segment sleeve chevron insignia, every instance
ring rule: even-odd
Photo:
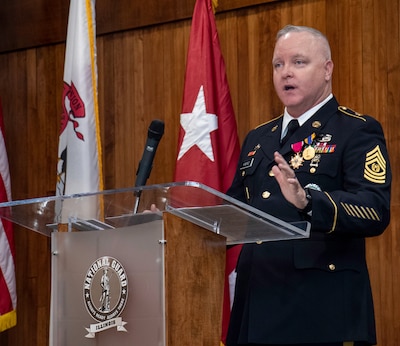
[[[358,218],[363,219],[373,220],[376,221],[380,221],[380,218],[378,214],[375,210],[376,209],[364,206],[359,206],[342,202],[341,204],[344,209],[348,215]]]
[[[366,154],[366,158],[364,172],[364,178],[371,182],[379,184],[384,184],[386,180],[386,161],[381,152],[379,145],[376,146],[376,147]]]

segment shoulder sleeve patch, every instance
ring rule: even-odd
[[[373,183],[380,184],[384,184],[386,180],[386,161],[384,157],[381,152],[379,145],[376,146],[376,147],[366,154],[365,166],[364,171],[364,178]]]
[[[361,115],[363,114],[358,113],[351,109],[344,106],[339,106],[338,109],[341,112],[349,116],[360,119],[361,120],[366,121],[366,119]]]

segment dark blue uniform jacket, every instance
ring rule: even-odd
[[[381,234],[388,225],[390,218],[390,197],[391,171],[384,135],[380,124],[371,117],[358,114],[338,104],[334,97],[299,128],[284,146],[280,147],[282,116],[260,126],[249,133],[244,142],[235,177],[228,194],[259,209],[288,222],[300,221],[309,218],[285,200],[271,171],[274,164],[273,153],[277,150],[291,163],[302,186],[310,185],[312,198],[311,235],[309,239],[283,241],[244,245],[237,267],[237,283],[228,336],[227,345],[234,345],[238,343],[289,343],[362,341],[374,344],[376,340],[372,295],[365,257],[365,238]],[[314,156],[305,153],[310,145],[314,151]]]

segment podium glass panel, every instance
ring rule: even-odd
[[[158,185],[153,185],[136,188],[131,188],[57,197],[49,197],[4,203],[0,203],[0,217],[8,219],[27,228],[48,236],[61,224],[67,225],[69,230],[75,228],[79,230],[102,229],[109,227],[120,227],[139,219],[141,211],[150,210],[150,205],[155,203],[160,212],[168,212],[179,216],[197,225],[226,237],[228,245],[254,242],[296,239],[309,237],[310,223],[304,222],[290,224],[199,183],[193,182],[180,182]],[[134,213],[135,206],[140,198],[138,213]],[[98,219],[102,224],[95,226]]]

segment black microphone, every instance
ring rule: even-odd
[[[136,175],[135,187],[141,186],[145,185],[148,178],[149,178],[152,167],[155,154],[159,143],[164,133],[164,122],[160,120],[153,120],[150,125],[148,129],[148,135],[144,150],[141,161],[139,163]],[[140,196],[140,191],[135,194]]]

